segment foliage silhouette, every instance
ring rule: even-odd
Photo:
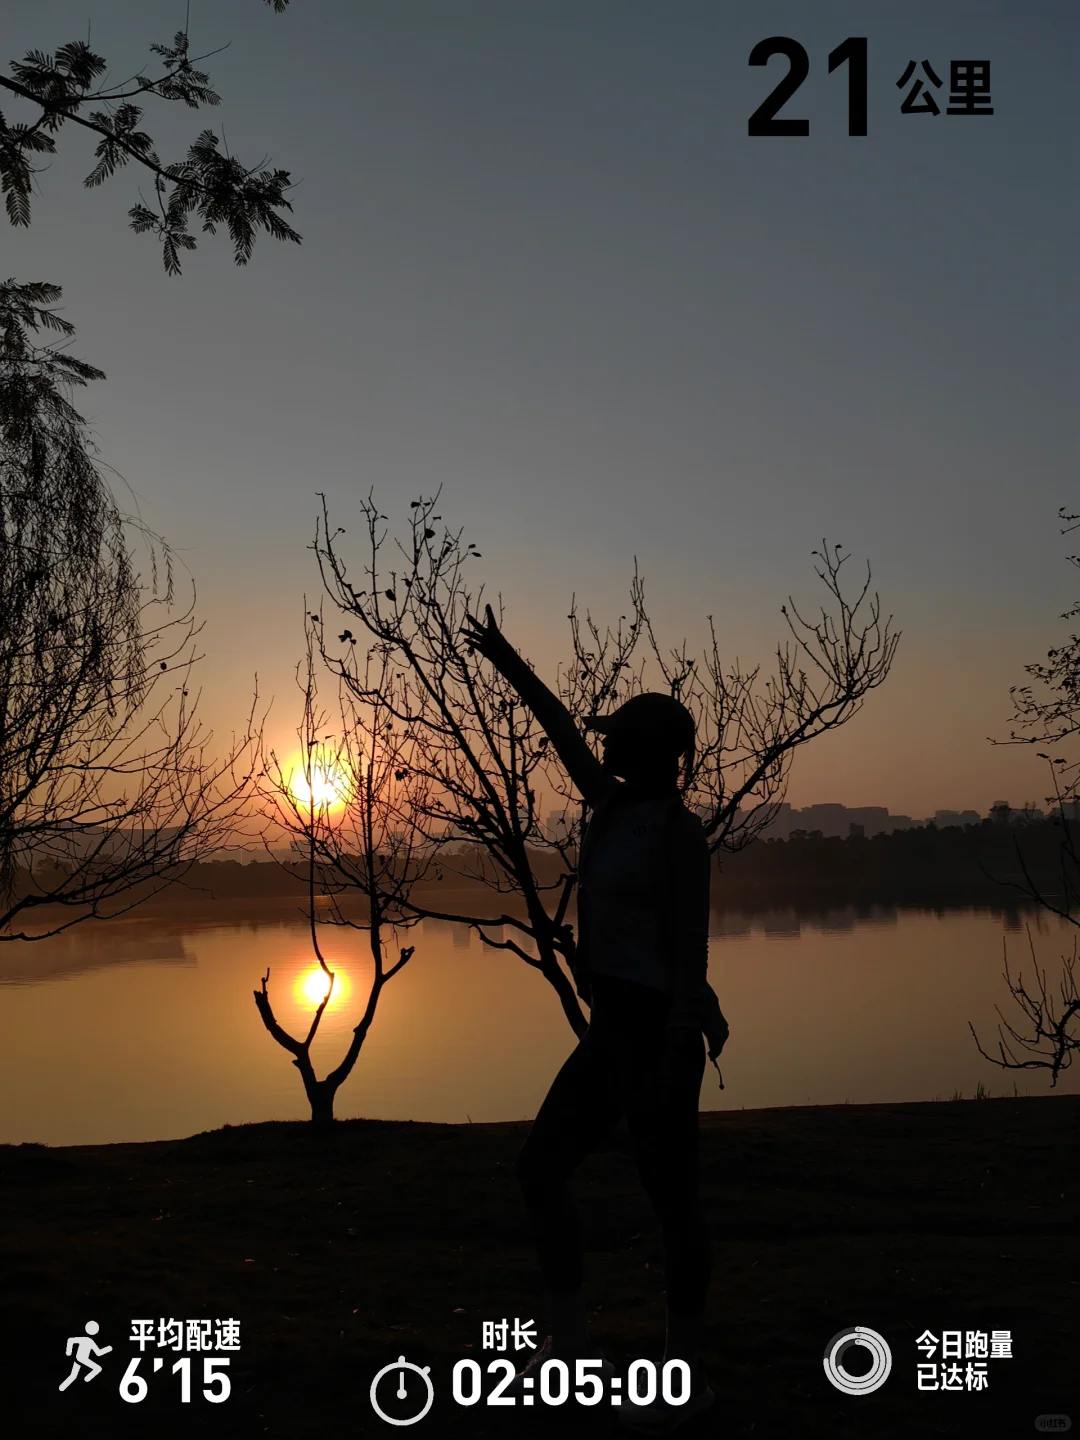
[[[142,71],[117,85],[95,84],[108,70],[107,60],[83,41],[67,42],[51,54],[34,49],[9,65],[11,77],[0,75],[0,88],[41,112],[32,123],[9,121],[0,113],[0,183],[10,224],[22,228],[30,225],[33,178],[44,167],[32,165],[30,157],[56,154],[56,134],[69,123],[100,136],[95,152],[96,163],[83,182],[88,189],[99,186],[132,160],[153,176],[155,209],[142,202],[129,209],[129,227],[137,233],[154,232],[162,241],[164,267],[169,275],[181,274],[180,251],[197,248],[188,226],[193,213],[202,221],[203,232],[215,234],[220,224],[228,229],[237,266],[248,263],[259,231],[299,244],[302,238],[278,212],[293,209],[285,193],[292,188],[288,170],[247,167],[220,148],[213,130],[202,129],[183,160],[165,164],[160,160],[151,135],[140,127],[147,98],[182,103],[192,109],[220,105],[220,98],[197,63],[220,51],[192,57],[187,29],[176,32],[171,45],[155,43],[149,49],[162,62],[153,78]],[[277,13],[284,13],[289,0],[264,0]],[[94,102],[102,108],[86,110]]]
[[[172,557],[159,537],[121,513],[99,469],[88,428],[64,391],[102,375],[95,367],[31,338],[41,329],[70,338],[75,328],[49,307],[61,295],[58,286],[0,284],[0,940],[42,938],[125,900],[125,909],[168,883],[220,843],[237,812],[245,782],[236,772],[251,743],[251,726],[222,763],[210,762],[189,690],[195,636],[193,606],[170,616],[174,600]],[[150,548],[152,582],[144,587],[127,545],[131,527]],[[32,935],[15,927],[33,915],[46,926]],[[60,905],[71,918],[43,920],[43,910]],[[147,708],[165,684],[172,687],[156,709]],[[159,556],[164,560],[164,587],[159,587]]]

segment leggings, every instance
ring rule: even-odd
[[[668,1308],[678,1314],[699,1315],[704,1310],[711,1269],[708,1234],[697,1196],[698,1105],[705,1062],[703,1035],[689,1029],[663,1029],[671,998],[650,986],[591,973],[593,1003],[589,1028],[556,1076],[530,1130],[515,1167],[533,1225],[541,1274],[549,1293],[563,1295],[580,1289],[583,1279],[583,1257],[576,1211],[567,1189],[568,1177],[625,1113],[639,1176],[661,1223],[665,1246]]]

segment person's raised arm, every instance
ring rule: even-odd
[[[488,659],[513,686],[523,701],[532,710],[586,804],[594,808],[618,782],[605,771],[592,752],[565,705],[542,681],[502,634],[489,604],[486,608],[486,624],[468,614],[468,626],[461,631],[467,642]]]

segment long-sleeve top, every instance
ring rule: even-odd
[[[593,815],[583,841],[579,864],[578,941],[575,979],[582,999],[591,1004],[586,976],[594,960],[609,973],[626,973],[609,967],[626,963],[659,982],[657,988],[673,993],[667,1027],[683,1026],[703,1029],[713,1061],[727,1040],[728,1026],[707,978],[710,854],[701,821],[684,806],[677,791],[660,802],[668,811],[663,831],[654,828],[646,810],[631,812],[631,805],[644,802],[629,786],[604,770],[585,742],[568,710],[509,644],[496,663],[536,715]],[[618,917],[618,904],[629,901],[631,915],[652,917],[642,932],[655,938],[644,944],[631,932],[632,923]],[[619,945],[628,937],[631,945],[625,962],[618,960]],[[609,846],[602,840],[609,821],[615,833]],[[647,837],[633,835],[638,825],[645,825]]]
[[[621,782],[613,781],[594,813],[583,840],[579,868],[578,923],[578,966],[589,971],[632,980],[673,996],[668,1025],[700,1025],[707,985],[710,857],[702,824],[677,795],[643,800]]]

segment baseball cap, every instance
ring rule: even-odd
[[[693,717],[687,707],[672,696],[661,692],[644,692],[632,697],[607,716],[593,715],[586,720],[584,728],[605,734],[620,733],[646,734],[663,742],[669,742],[681,753],[690,748],[695,741],[695,726]]]

